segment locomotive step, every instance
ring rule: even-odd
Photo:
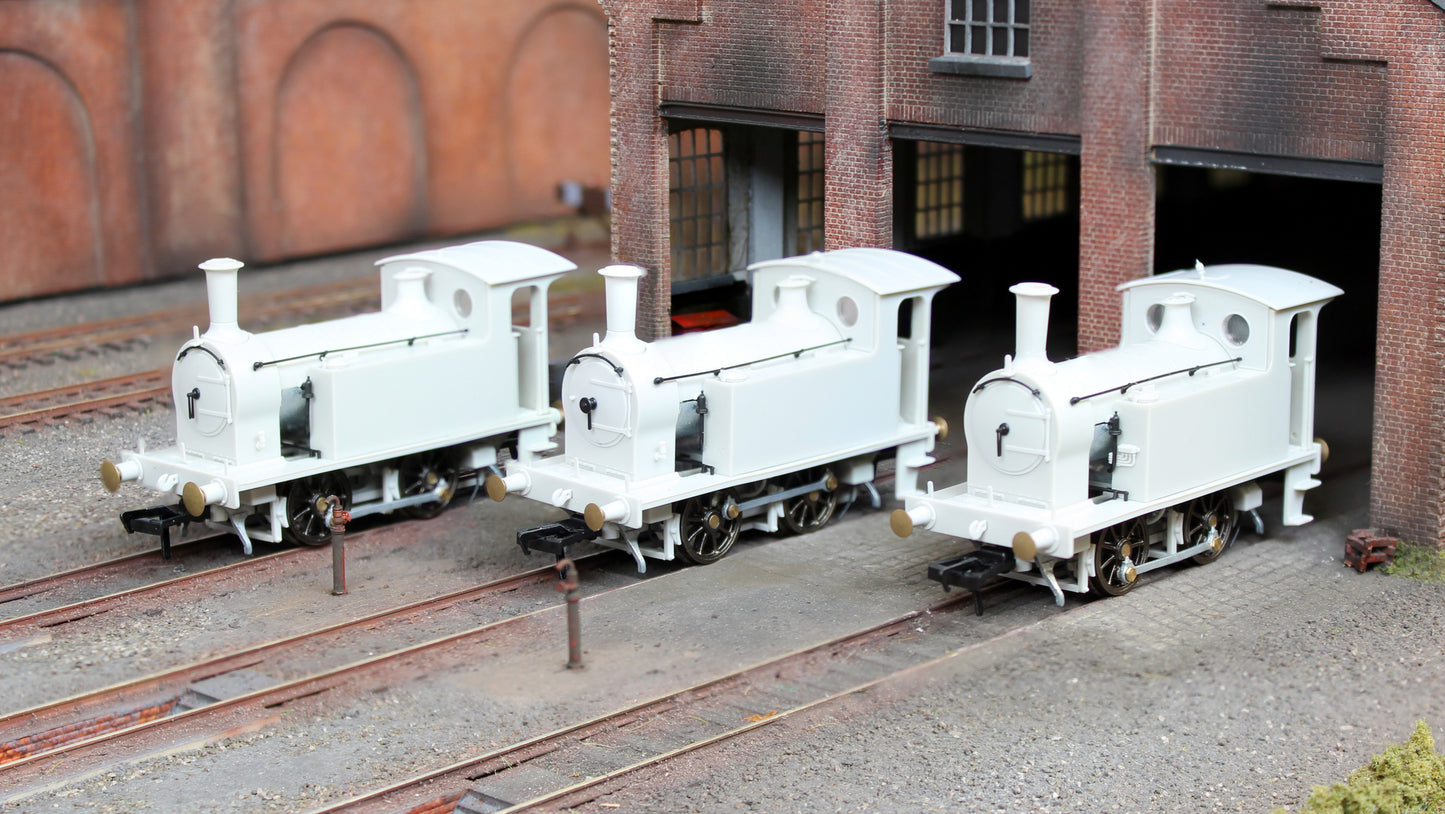
[[[180,504],[174,506],[164,505],[123,512],[120,517],[127,533],[144,533],[160,536],[162,560],[170,560],[170,528],[180,525],[184,529],[188,524],[200,520],[190,515]]]
[[[941,583],[946,590],[953,586],[961,587],[974,593],[976,615],[982,615],[982,599],[979,589],[987,582],[1011,570],[1014,564],[1012,550],[987,547],[952,558],[931,563],[928,567],[928,577]]]
[[[568,548],[573,545],[595,539],[599,533],[588,528],[583,518],[574,516],[561,521],[517,531],[517,542],[525,554],[530,555],[534,550],[554,554],[558,559],[569,557]]]

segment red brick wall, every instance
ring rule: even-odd
[[[0,2],[0,301],[139,279],[147,259],[142,242],[143,219],[135,203],[141,195],[142,174],[134,159],[139,147],[131,118],[135,98],[129,82],[131,23],[126,2],[103,0],[91,3]]]
[[[1345,58],[1387,60],[1387,118],[1384,130],[1384,177],[1378,315],[1374,446],[1372,455],[1371,522],[1408,538],[1445,545],[1445,359],[1440,328],[1445,323],[1445,162],[1445,54],[1438,45],[1445,41],[1445,12],[1422,0],[1414,3],[1323,3],[1322,33],[1330,54]]]
[[[1030,59],[1034,74],[1028,81],[932,73],[927,66],[930,59],[944,54],[944,28],[942,3],[913,1],[885,3],[887,47],[888,117],[892,121],[937,124],[992,130],[1074,135],[1080,132],[1079,96],[1082,88],[1084,11],[1082,3],[1034,0]]]
[[[195,262],[219,255],[246,256],[244,200],[240,155],[241,123],[235,94],[220,91],[235,84],[229,5],[191,0],[153,0],[138,5],[138,27],[146,33],[141,64],[142,95],[158,103],[145,105],[145,155],[153,157],[147,175],[151,240],[157,266],[148,277],[189,271]]]
[[[861,246],[892,246],[893,173],[891,142],[886,137],[884,78],[884,12],[888,0],[827,0],[827,103],[825,139],[824,241],[827,249]]]
[[[824,11],[824,0],[798,0],[786,3],[769,3],[752,0],[718,0],[704,4],[701,24],[663,22],[659,26],[661,96],[666,101],[822,114],[826,87]]]
[[[1320,36],[1318,2],[1292,6],[1259,2],[1201,3],[1184,0],[1161,0],[1156,7],[1158,15],[1154,81],[1153,144],[1183,145],[1262,154],[1380,162],[1383,139],[1385,91],[1383,62],[1325,61]]]
[[[611,131],[612,253],[614,261],[641,266],[647,273],[640,286],[637,319],[637,333],[646,340],[670,334],[671,265],[668,208],[667,123],[658,116],[660,63],[660,27],[669,22],[696,22],[701,19],[697,1],[677,0],[670,2],[646,2],[642,0],[602,0],[610,22]]]
[[[495,0],[422,0],[410,4],[341,0],[227,2],[223,0],[18,0],[0,3],[0,274],[0,300],[193,272],[195,262],[226,253],[253,262],[366,246],[414,236],[464,233],[567,211],[555,199],[555,184],[564,178],[602,187],[607,177],[607,21],[594,0],[566,0],[542,5]]]
[[[259,1],[235,6],[235,67],[250,253],[263,258],[294,256],[432,234],[471,231],[521,217],[562,213],[553,193],[556,182],[568,178],[599,186],[605,183],[606,18],[595,4],[574,0],[549,6],[465,0],[432,0],[419,4],[377,4],[363,0]]]
[[[1118,336],[1118,284],[1151,272],[1154,230],[1154,179],[1148,156],[1147,124],[1149,111],[1150,29],[1149,4],[1144,0],[1087,0],[1083,5],[1088,23],[1084,31],[1083,97],[1080,104],[1083,130],[1080,170],[1080,277],[1078,347],[1082,352],[1115,344]]]

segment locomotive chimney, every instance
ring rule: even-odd
[[[1016,346],[1015,363],[1037,363],[1048,364],[1046,349],[1049,310],[1051,297],[1059,291],[1054,286],[1042,283],[1027,282],[1014,285],[1008,290],[1016,295]]]
[[[206,272],[207,294],[210,323],[205,336],[220,340],[234,339],[247,334],[238,328],[237,313],[238,270],[245,264],[237,260],[229,258],[215,258],[199,264],[199,268]]]
[[[627,265],[611,265],[598,270],[605,279],[605,291],[607,322],[606,335],[601,344],[621,350],[639,350],[644,344],[635,335],[638,281],[645,273],[640,267]]]

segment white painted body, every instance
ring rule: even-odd
[[[1166,274],[1125,283],[1120,346],[1059,363],[1047,361],[1042,351],[1048,299],[1020,294],[1020,356],[982,379],[967,399],[964,424],[968,445],[968,482],[906,499],[907,528],[924,528],[994,547],[1014,548],[1017,535],[1027,535],[1038,556],[1017,557],[1011,577],[1049,586],[1062,603],[1061,590],[1085,592],[1094,573],[1093,534],[1132,518],[1149,517],[1166,529],[1141,572],[1205,552],[1201,545],[1185,546],[1177,512],[1191,500],[1227,490],[1237,509],[1250,511],[1259,505],[1258,476],[1285,472],[1283,523],[1294,526],[1312,519],[1302,511],[1303,493],[1315,485],[1323,448],[1313,438],[1315,325],[1319,310],[1341,290],[1299,273],[1264,266],[1228,265]],[[1120,432],[1114,449],[1106,427],[1116,414]],[[1061,585],[1052,568],[1063,561],[1072,564]],[[1115,468],[1106,472],[1111,451]]]
[[[236,261],[209,261],[212,326],[182,347],[173,369],[173,394],[177,410],[176,446],[153,452],[126,452],[117,468],[122,478],[176,499],[190,483],[200,487],[206,498],[205,520],[239,533],[249,553],[251,540],[278,541],[287,522],[283,484],[320,473],[347,471],[353,488],[353,516],[403,506],[397,462],[428,450],[450,450],[464,471],[495,466],[498,446],[517,445],[535,452],[549,447],[558,416],[547,403],[547,287],[576,265],[552,252],[519,243],[486,241],[390,257],[380,261],[381,311],[253,335],[235,323]],[[513,295],[521,290],[527,316],[514,326]],[[298,389],[308,382],[312,395],[307,406]],[[285,440],[282,424],[292,424]]]
[[[958,276],[928,261],[885,249],[849,249],[752,265],[753,321],[742,325],[644,343],[633,337],[632,303],[638,270],[607,268],[609,336],[570,360],[562,383],[565,441],[563,454],[522,460],[507,466],[506,490],[579,514],[594,506],[605,515],[601,541],[633,552],[642,570],[644,556],[673,560],[675,537],[660,532],[639,543],[639,532],[666,525],[679,501],[728,489],[746,490],[764,481],[826,464],[844,486],[870,483],[877,456],[896,449],[895,492],[900,495],[915,494],[917,469],[929,463],[937,428],[926,416],[931,301],[935,293]],[[695,423],[697,398],[705,399],[700,455],[679,463],[679,420]],[[751,512],[748,527],[777,530],[780,510],[777,504]],[[899,338],[899,310],[907,300],[911,311],[906,337]],[[584,400],[596,401],[589,413],[581,410]]]

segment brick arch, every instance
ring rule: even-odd
[[[5,156],[0,169],[0,253],[0,300],[16,299],[57,290],[86,288],[103,282],[103,256],[94,136],[89,114],[78,91],[60,70],[37,56],[22,51],[0,50],[0,86],[5,89],[6,104],[0,105],[0,154]]]
[[[551,192],[560,181],[579,181],[588,186],[607,187],[609,172],[609,131],[608,34],[606,19],[598,10],[560,3],[538,12],[519,35],[507,67],[503,99],[508,178],[516,202],[524,211],[562,211]],[[569,81],[557,85],[556,77],[568,77]]]
[[[374,26],[340,21],[318,29],[296,49],[281,72],[276,87],[270,155],[269,230],[257,236],[258,254],[263,258],[320,253],[358,245],[373,245],[414,237],[422,231],[427,219],[427,165],[424,122],[415,67],[395,41]]]

